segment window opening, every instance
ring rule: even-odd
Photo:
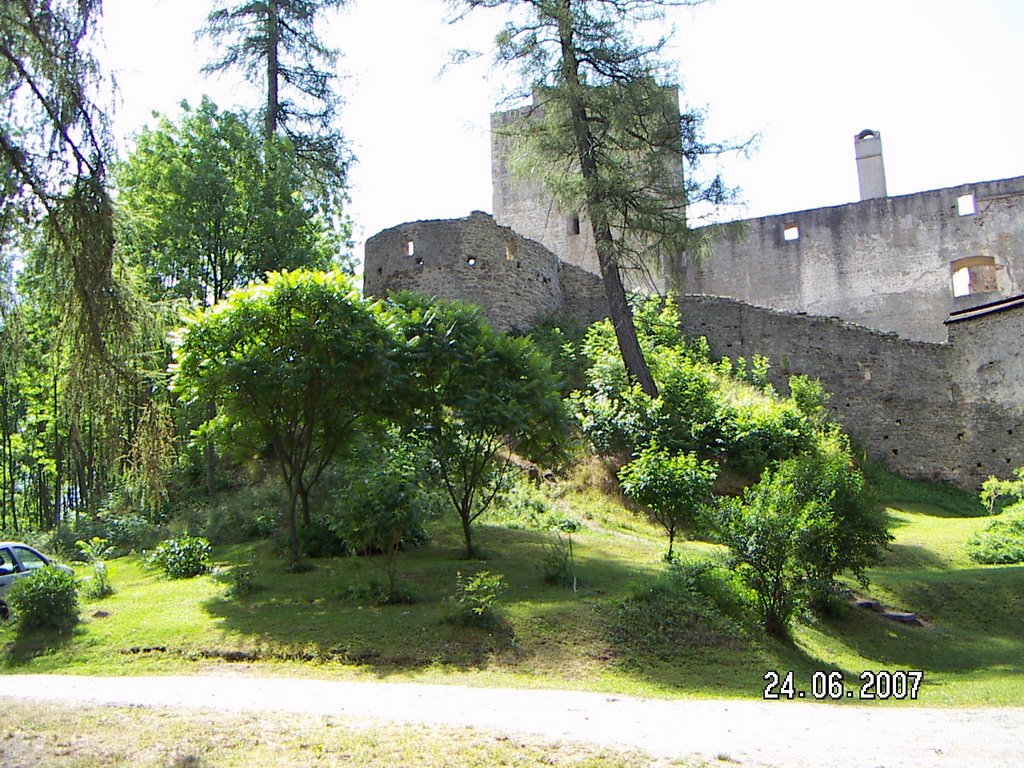
[[[785,241],[794,241],[800,238],[799,228],[797,224],[793,223],[788,223],[784,225],[783,235]]]
[[[415,246],[413,240],[409,240],[406,245],[406,256],[413,256],[415,253]]]
[[[477,261],[476,257],[471,256],[470,255],[467,259],[467,264],[472,267],[477,265]]]
[[[957,204],[958,214],[961,216],[971,215],[976,212],[975,205],[975,198],[973,193],[959,196],[957,200]]]
[[[950,267],[951,271],[952,288],[954,297],[960,297],[980,293],[993,292],[998,290],[996,266],[994,258],[978,256],[959,260],[952,263]]]
[[[581,231],[580,218],[578,215],[567,216],[566,223],[567,234],[571,236],[574,235],[579,235]]]
[[[516,256],[516,244],[514,240],[509,240],[506,244],[506,259],[509,261],[514,261]]]

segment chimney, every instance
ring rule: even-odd
[[[886,197],[887,193],[880,133],[869,129],[862,131],[855,136],[855,150],[857,165],[861,200]]]

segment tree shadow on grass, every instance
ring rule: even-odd
[[[465,560],[457,542],[444,535],[422,547],[401,554],[398,568],[404,587],[416,599],[409,604],[379,605],[375,599],[385,575],[372,557],[318,559],[312,572],[285,574],[283,561],[266,561],[257,568],[258,591],[246,597],[216,597],[202,606],[218,623],[226,638],[215,647],[195,649],[198,656],[242,661],[288,659],[359,664],[381,675],[431,666],[463,671],[517,666],[531,655],[533,625],[529,619],[535,611],[522,605],[540,602],[557,610],[579,599],[570,590],[548,586],[543,582],[542,559],[554,536],[546,532],[488,528],[478,531],[484,559]],[[455,591],[457,573],[469,574],[483,570],[503,574],[506,587],[497,602],[498,620],[476,622],[453,619],[448,600]],[[579,566],[581,578],[593,590],[615,590],[636,579],[639,569],[629,562],[596,562],[583,556]]]
[[[0,642],[3,646],[0,656],[3,660],[3,666],[10,669],[15,669],[28,665],[33,659],[70,645],[76,637],[85,633],[80,626],[66,630],[25,630],[14,625],[0,636]]]

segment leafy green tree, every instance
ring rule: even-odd
[[[745,493],[743,500],[731,499],[724,501],[714,517],[719,541],[729,547],[732,566],[755,594],[762,625],[766,633],[773,637],[784,637],[794,614],[805,597],[806,582],[801,556],[804,550],[803,544],[814,532],[814,526],[821,524],[822,518],[811,505],[800,505],[792,485],[776,480],[767,472],[760,483]]]
[[[399,378],[391,336],[378,320],[373,306],[360,300],[352,279],[338,272],[324,273],[298,271],[271,274],[267,283],[233,291],[224,302],[193,314],[182,330],[173,365],[173,387],[186,402],[218,401],[219,411],[206,425],[238,459],[248,460],[266,453],[279,468],[289,496],[285,519],[292,561],[298,561],[297,510],[301,503],[303,524],[310,523],[309,493],[330,463],[340,457],[358,433],[381,408],[390,380]]]
[[[682,164],[696,165],[703,155],[724,149],[702,139],[702,114],[690,112],[679,119],[677,88],[668,86],[667,68],[657,59],[666,39],[647,44],[633,40],[638,25],[661,18],[664,7],[697,5],[703,0],[449,0],[454,7],[465,10],[505,7],[513,16],[497,37],[497,62],[502,65],[518,65],[534,104],[527,119],[514,124],[521,140],[512,164],[533,176],[539,175],[564,210],[583,210],[592,230],[613,328],[627,373],[652,398],[659,391],[638,341],[622,277],[624,267],[650,268],[653,261],[662,257],[678,258],[685,250],[696,251],[687,220],[687,205],[702,200],[719,204],[732,194],[717,177],[704,186],[683,177]]]
[[[251,82],[262,87],[264,98],[262,110],[264,142],[269,145],[275,137],[287,138],[301,167],[317,192],[340,207],[350,157],[341,134],[334,124],[340,102],[334,87],[337,51],[325,45],[316,30],[316,22],[325,12],[343,7],[348,0],[219,0],[198,35],[210,38],[221,50],[223,55],[203,68],[208,74],[237,69]]]
[[[644,448],[637,457],[618,472],[623,490],[628,497],[647,508],[652,519],[664,528],[669,537],[669,547],[665,557],[670,563],[673,559],[673,546],[678,530],[683,527],[693,528],[697,525],[701,510],[711,497],[712,487],[717,475],[717,468],[713,463],[700,460],[695,453],[674,454],[653,444]]]
[[[225,298],[229,290],[262,279],[271,268],[330,267],[331,235],[317,224],[322,220],[293,192],[300,180],[288,177],[286,164],[280,165],[274,180],[264,161],[262,140],[245,115],[219,109],[205,96],[197,109],[183,101],[179,120],[161,116],[155,128],[145,128],[136,135],[134,151],[117,170],[123,246],[146,267],[156,296],[183,298],[209,306]],[[265,183],[274,181],[274,206],[265,206]]]
[[[483,515],[517,470],[513,454],[535,459],[556,456],[565,439],[565,414],[549,359],[537,352],[528,338],[515,338],[492,331],[475,307],[451,301],[434,301],[410,292],[389,296],[390,315],[403,343],[403,368],[410,374],[400,399],[408,407],[407,426],[417,431],[436,463],[443,488],[462,525],[467,557],[473,557],[472,524]]]
[[[330,524],[335,533],[356,553],[379,555],[387,581],[387,590],[383,597],[383,603],[395,603],[410,600],[409,595],[401,590],[398,578],[398,554],[414,535],[421,534],[423,526],[436,513],[438,497],[432,490],[428,473],[432,467],[431,462],[422,462],[422,456],[412,441],[398,437],[386,441],[383,456],[378,455],[376,465],[364,467],[353,477],[346,490],[344,503],[339,506],[339,513],[332,516]]]
[[[736,568],[757,596],[764,628],[772,636],[783,636],[796,609],[803,604],[822,604],[838,575],[847,571],[865,583],[864,570],[877,561],[881,551],[891,539],[886,514],[875,504],[859,470],[852,463],[847,438],[834,429],[811,452],[782,461],[772,470],[765,470],[759,482],[745,491],[742,502],[735,500],[723,504],[714,521],[720,541],[729,547]]]

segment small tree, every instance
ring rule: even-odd
[[[328,465],[343,453],[354,437],[383,407],[388,382],[399,380],[391,337],[378,321],[374,306],[361,301],[351,279],[343,274],[297,271],[271,274],[267,283],[233,292],[224,303],[193,314],[182,331],[175,355],[173,387],[187,402],[218,402],[220,412],[204,426],[242,461],[267,454],[278,467],[288,492],[286,523],[292,562],[298,562],[297,509],[301,503],[303,524],[310,523],[309,493]]]
[[[624,492],[633,500],[646,507],[651,518],[665,529],[669,537],[669,545],[665,560],[673,561],[673,544],[680,527],[692,527],[696,525],[700,510],[710,497],[713,484],[717,476],[717,468],[713,463],[700,460],[695,453],[674,454],[651,443],[636,458],[620,470],[619,477]]]
[[[784,637],[793,616],[803,597],[804,573],[800,559],[800,541],[812,517],[807,509],[798,505],[792,486],[773,482],[767,472],[761,483],[745,496],[744,501],[728,500],[719,510],[716,522],[719,540],[730,549],[733,566],[756,596],[761,622],[767,634],[773,637]]]
[[[408,443],[395,440],[388,445],[389,453],[375,466],[368,466],[355,477],[348,487],[343,511],[331,518],[331,527],[352,551],[362,554],[379,554],[387,580],[387,592],[382,602],[393,603],[408,599],[398,587],[398,554],[412,533],[419,531],[436,509],[436,495],[429,490],[423,469],[417,465],[418,455]]]
[[[457,302],[434,302],[417,294],[403,293],[390,297],[390,314],[404,342],[403,367],[411,375],[401,394],[407,427],[418,432],[437,465],[442,486],[462,524],[467,558],[473,555],[471,524],[486,512],[498,493],[506,486],[518,467],[512,461],[514,452],[535,460],[554,455],[563,447],[567,421],[549,359],[537,352],[530,340],[494,333],[473,307]]]
[[[880,550],[891,540],[884,511],[879,510],[864,486],[863,476],[851,462],[847,440],[837,429],[821,437],[818,446],[811,453],[783,461],[773,471],[766,470],[757,484],[746,491],[742,501],[727,502],[718,512],[715,523],[719,538],[731,551],[732,558],[742,577],[756,593],[765,630],[772,636],[783,636],[797,607],[809,599],[818,600],[830,593],[837,575],[847,570],[865,583],[864,570],[877,560]]]

